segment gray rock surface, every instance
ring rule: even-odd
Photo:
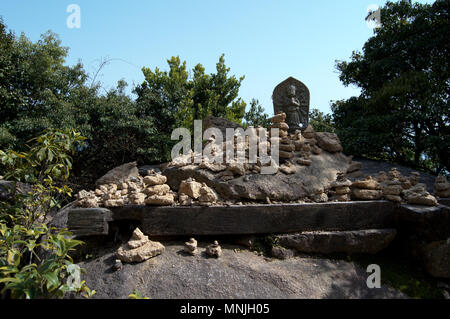
[[[123,182],[127,180],[133,176],[139,176],[139,171],[137,167],[137,162],[130,162],[132,163],[127,163],[113,169],[108,172],[103,176],[96,181],[96,186],[108,184],[114,183],[112,184],[118,184]]]
[[[446,240],[437,242],[433,242],[426,245],[422,250],[422,258],[426,269],[432,276],[440,278],[450,278],[450,237]]]
[[[323,231],[311,232],[304,232],[297,234],[289,234],[277,236],[278,243],[283,246],[296,249],[297,251],[307,253],[321,253],[325,254],[334,253],[345,253],[349,254],[358,253],[368,253],[373,254],[378,252],[387,247],[395,237],[397,233],[395,229],[375,229],[371,230],[345,231],[335,231],[327,232]]]
[[[338,172],[347,170],[349,163],[349,158],[341,153],[332,154],[324,151],[321,155],[311,155],[312,166],[299,166],[295,173],[290,175],[286,175],[280,172],[275,175],[269,175],[255,174],[239,177],[226,182],[220,180],[220,174],[192,165],[181,167],[169,167],[163,170],[163,174],[167,176],[168,180],[167,184],[174,190],[178,190],[181,181],[185,180],[191,177],[198,182],[205,183],[216,191],[222,199],[244,199],[265,201],[268,196],[270,200],[291,201],[298,200],[314,194],[318,189],[322,189],[329,186],[330,183],[335,180]]]
[[[205,245],[199,247],[200,255],[191,256],[183,252],[183,243],[164,243],[166,250],[162,255],[138,264],[124,264],[121,270],[114,272],[113,267],[115,262],[114,247],[99,253],[99,257],[89,261],[78,263],[81,267],[86,269],[86,274],[82,276],[90,288],[97,290],[93,298],[125,298],[136,289],[146,296],[152,299],[179,298],[183,299],[212,298],[222,298],[226,299],[237,298],[357,298],[406,298],[405,295],[385,285],[380,289],[367,289],[366,282],[368,274],[362,269],[353,263],[323,259],[293,257],[287,260],[270,260],[246,250],[236,251],[237,246],[224,246],[222,257],[218,259],[205,257]]]

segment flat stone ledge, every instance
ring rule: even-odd
[[[142,206],[126,206],[107,209],[91,209],[93,213],[98,210],[97,217],[90,217],[86,209],[73,209],[68,216],[69,229],[73,231],[76,235],[89,233],[92,228],[96,234],[104,234],[107,230],[105,222],[113,220],[137,220],[140,224],[140,229],[146,234],[152,236],[237,235],[270,234],[281,234],[320,230],[331,231],[340,231],[385,228],[391,228],[395,226],[395,213],[396,205],[387,201],[362,201],[360,202],[326,203],[296,204],[271,205],[223,206],[213,206],[209,207],[193,206],[189,207],[179,206],[162,207]],[[106,211],[112,213],[107,215]]]
[[[396,236],[397,231],[394,229],[373,229],[369,230],[347,231],[324,232],[322,231],[316,232],[304,232],[297,234],[293,234],[277,236],[278,242],[281,246],[295,249],[300,252],[309,253],[320,253],[324,254],[335,253],[346,253],[350,254],[359,253],[364,253],[375,254],[388,246]]]

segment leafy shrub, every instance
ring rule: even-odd
[[[50,131],[32,140],[33,144],[27,152],[0,151],[0,163],[6,167],[7,173],[4,178],[17,182],[25,182],[31,184],[32,190],[27,192],[19,190],[17,184],[8,200],[0,201],[0,288],[2,293],[11,298],[41,298],[62,297],[68,292],[73,291],[90,297],[96,291],[91,291],[84,282],[79,282],[78,266],[74,265],[70,253],[83,242],[71,238],[72,234],[65,229],[61,230],[47,226],[49,212],[60,207],[59,201],[62,197],[71,195],[71,189],[62,184],[69,176],[72,165],[70,156],[85,138],[74,131]]]

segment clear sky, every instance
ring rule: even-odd
[[[67,63],[71,65],[81,60],[88,72],[94,74],[103,58],[115,59],[104,68],[98,78],[106,89],[113,87],[119,79],[124,79],[132,86],[143,81],[141,67],[167,69],[166,59],[178,55],[191,68],[200,63],[204,65],[208,74],[213,72],[220,55],[224,52],[227,66],[231,68],[231,73],[237,76],[246,75],[239,94],[247,103],[253,98],[259,99],[268,114],[273,114],[271,96],[275,86],[289,76],[296,77],[309,87],[311,94],[311,108],[318,108],[324,112],[330,112],[330,100],[344,99],[360,93],[357,88],[345,87],[340,83],[335,67],[335,60],[349,59],[353,50],[360,50],[365,42],[373,33],[364,20],[369,4],[383,5],[386,1],[376,0],[171,0],[130,0],[126,1],[100,0],[0,0],[0,13],[8,27],[18,34],[23,32],[34,42],[42,33],[51,30],[59,35],[64,46],[70,47]],[[69,15],[66,10],[70,4],[77,4],[81,9],[81,29],[69,29],[65,23]],[[431,3],[434,1],[417,1],[423,3]]]

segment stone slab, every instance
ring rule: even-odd
[[[392,241],[395,237],[397,233],[395,229],[372,229],[368,230],[346,231],[325,232],[323,231],[315,232],[304,232],[297,234],[290,234],[277,236],[277,243],[282,246],[295,249],[300,252],[309,253],[321,253],[325,254],[334,253],[345,253],[349,254],[364,253],[374,254],[386,248]]]
[[[105,221],[110,220],[135,220],[139,222],[141,230],[146,234],[153,236],[182,236],[205,235],[240,235],[263,234],[279,234],[318,230],[354,230],[378,228],[389,228],[395,225],[394,203],[386,201],[370,201],[368,202],[325,203],[272,205],[230,206],[222,206],[202,207],[198,206],[186,207],[179,206],[171,207],[133,206],[116,207],[109,210],[101,209],[90,209],[91,212],[99,211],[95,214],[89,214],[87,209],[73,209],[69,214],[68,219],[69,229],[83,232],[106,233]],[[107,211],[111,212],[110,216]]]
[[[108,222],[112,221],[112,213],[109,209],[103,208],[73,208],[68,212],[67,223],[68,228],[74,235],[79,236],[88,236],[103,235],[107,235],[109,231],[109,226]]]

